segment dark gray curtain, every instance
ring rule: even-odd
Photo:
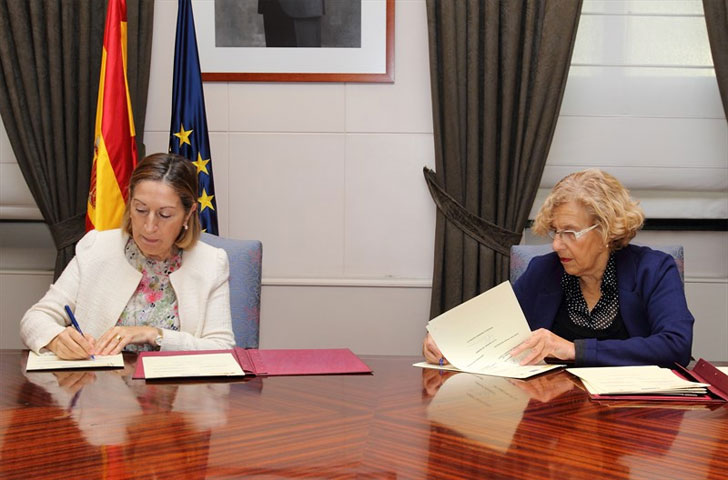
[[[138,160],[143,159],[146,155],[146,150],[143,140],[148,93],[149,79],[151,60],[151,50],[153,35],[154,0],[126,0],[127,6],[127,39],[128,49],[127,58],[128,64],[127,79],[132,105],[138,154]]]
[[[433,317],[507,279],[510,247],[519,242],[540,182],[558,116],[567,77],[581,9],[581,0],[427,0],[432,98],[436,163],[436,173],[426,170],[425,177],[438,210],[437,215],[431,312]]]
[[[717,79],[724,110],[728,121],[728,0],[703,0],[704,11],[709,40]]]
[[[107,2],[96,0],[0,0],[0,113],[20,169],[51,233],[58,251],[55,268],[56,278],[73,256],[75,244],[83,234],[93,152],[95,118]],[[128,28],[128,80],[136,124],[137,142],[142,143],[151,52],[153,0],[127,0]]]

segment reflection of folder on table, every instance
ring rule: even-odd
[[[145,374],[144,358],[165,357],[183,357],[212,354],[229,354],[246,374],[261,376],[338,374],[371,373],[371,369],[348,349],[289,349],[271,350],[243,349],[239,347],[229,350],[199,351],[174,351],[140,352],[133,378],[151,378]],[[187,376],[182,370],[181,374],[167,376],[167,378]],[[164,378],[159,375],[155,378]]]
[[[585,377],[576,373],[580,370],[586,371],[590,369],[566,369],[571,373],[580,376],[592,399],[600,401],[616,401],[661,402],[708,403],[723,403],[728,402],[728,376],[706,360],[700,359],[691,370],[677,364],[678,370],[671,370],[677,377],[690,382],[697,382],[697,385],[705,385],[704,390],[698,393],[675,394],[671,392],[662,393],[656,390],[651,392],[645,387],[641,391],[639,385],[632,391],[623,390],[619,393],[606,391],[598,393],[594,392]],[[651,368],[649,367],[595,367],[600,370],[611,369],[616,372],[623,368]],[[625,379],[625,384],[629,383],[629,379]]]

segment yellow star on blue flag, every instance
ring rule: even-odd
[[[209,173],[206,166],[210,161],[210,159],[204,160],[203,160],[201,155],[198,152],[197,160],[193,162],[192,163],[196,166],[198,174],[203,173],[209,175]]]
[[[180,127],[180,131],[172,134],[179,139],[179,146],[182,146],[184,144],[191,145],[190,142],[189,137],[193,130],[185,130],[183,124],[181,124]]]
[[[197,199],[200,204],[200,213],[204,212],[208,208],[214,210],[213,202],[214,196],[208,195],[206,191],[203,189],[201,196]]]

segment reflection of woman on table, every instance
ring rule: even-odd
[[[128,199],[121,229],[88,232],[78,243],[75,256],[44,297],[28,310],[21,321],[21,338],[28,347],[36,352],[47,349],[64,359],[88,358],[91,354],[110,355],[125,349],[134,351],[156,349],[172,350],[225,349],[234,346],[229,299],[229,271],[227,255],[224,251],[199,242],[200,229],[197,211],[197,171],[190,161],[176,154],[154,154],[141,161],[130,178]],[[70,305],[83,331],[83,336],[70,325],[63,306]]]
[[[697,458],[688,454],[690,446],[679,446],[680,432],[685,411],[673,410],[667,412],[657,405],[653,411],[628,409],[610,411],[594,405],[567,373],[546,374],[526,381],[482,376],[483,382],[506,382],[519,388],[522,393],[514,401],[486,405],[482,403],[468,407],[466,395],[446,394],[445,408],[433,419],[430,415],[428,478],[443,476],[442,457],[446,456],[451,462],[462,466],[461,476],[470,478],[483,477],[483,471],[467,471],[468,465],[488,468],[493,477],[571,479],[598,478],[639,478],[642,472],[644,477],[686,478],[682,473],[657,475],[654,466],[664,464],[671,468],[670,459],[675,452],[688,458]],[[466,373],[439,375],[442,371],[423,368],[423,396],[434,403],[452,380],[462,379],[475,382],[480,376]],[[660,432],[651,438],[645,438],[645,430]],[[505,436],[504,431],[509,422],[517,422]],[[698,478],[711,478],[701,473]],[[706,420],[700,419],[704,428]]]
[[[229,405],[230,384],[223,383],[201,384],[152,384],[131,380],[134,364],[127,364],[124,370],[113,370],[101,372],[26,372],[26,391],[43,391],[48,394],[42,403],[36,403],[37,410],[54,418],[43,424],[43,434],[38,436],[35,447],[51,456],[56,451],[60,455],[72,444],[71,450],[85,452],[86,458],[98,455],[98,468],[109,475],[103,478],[203,478],[206,471],[211,431],[227,424]],[[13,434],[28,428],[27,421],[19,420],[17,425],[10,424],[7,430]],[[66,471],[68,477],[68,463],[54,462]],[[150,456],[150,441],[156,448]],[[87,473],[84,478],[97,478],[94,474]],[[54,466],[43,466],[52,472]],[[42,398],[36,393],[32,398]]]
[[[687,366],[691,353],[693,317],[688,310],[681,279],[674,260],[669,254],[628,243],[642,227],[644,214],[615,177],[596,169],[571,174],[557,183],[539,211],[532,228],[535,233],[551,235],[554,253],[534,258],[513,288],[532,332],[531,336],[511,352],[513,356],[524,354],[521,364],[538,363],[546,357],[553,357],[585,366],[654,364],[670,367],[676,362]],[[423,352],[428,362],[437,363],[443,356],[428,333],[423,345]]]

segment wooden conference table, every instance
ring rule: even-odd
[[[125,370],[48,373],[24,371],[26,352],[0,350],[0,478],[84,478],[328,478],[517,478],[521,479],[674,478],[728,479],[728,406],[638,406],[604,405],[591,402],[568,373],[557,372],[523,382],[464,374],[446,375],[410,367],[417,357],[363,356],[363,360],[375,371],[373,375],[250,378],[231,382],[179,382],[153,383],[129,378],[137,357],[127,355]]]

